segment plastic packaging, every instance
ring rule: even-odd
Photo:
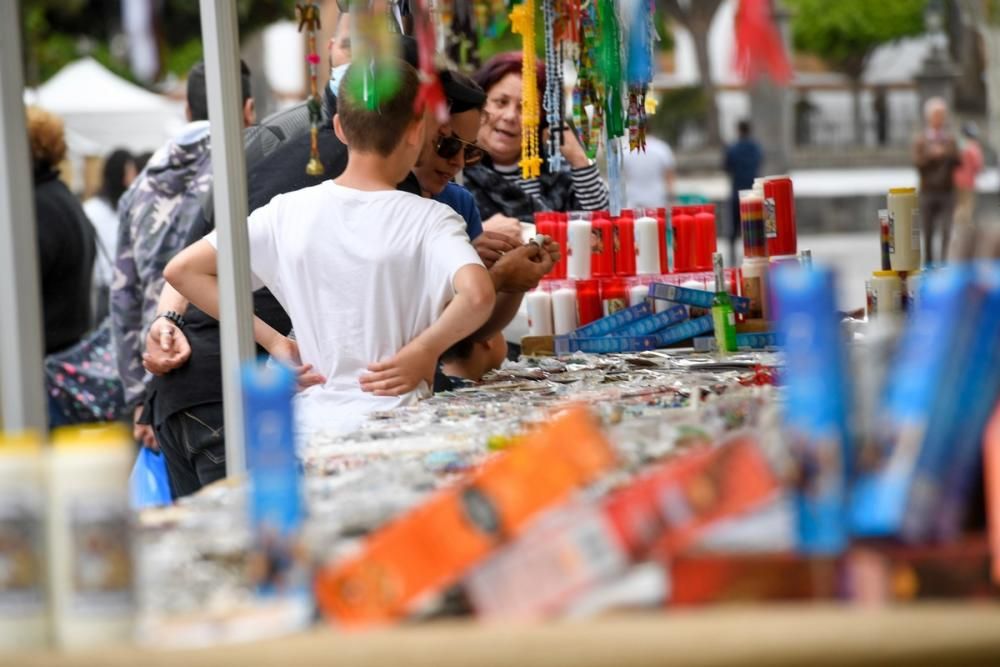
[[[527,311],[529,335],[534,336],[546,336],[554,334],[552,300],[551,295],[543,290],[537,289],[528,293],[525,298]]]
[[[49,581],[55,641],[62,648],[70,649],[129,641],[132,635],[134,611],[132,588],[133,579],[129,535],[128,480],[133,461],[134,445],[129,432],[119,425],[102,427],[69,427],[55,431],[48,461],[49,506],[48,511]]]
[[[130,493],[130,507],[134,510],[138,510],[171,504],[172,497],[164,454],[142,447],[138,454],[129,479]]]
[[[714,293],[703,289],[689,289],[684,287],[662,283],[652,283],[650,287],[650,297],[656,299],[676,302],[702,309],[706,311],[711,309]],[[735,312],[744,314],[748,313],[750,305],[749,299],[738,296],[730,295]]]
[[[847,412],[850,401],[846,371],[846,354],[841,340],[840,325],[836,315],[834,279],[831,271],[821,268],[806,269],[784,265],[775,271],[774,288],[781,315],[778,324],[779,333],[784,339],[785,366],[782,375],[784,402],[785,437],[801,479],[794,492],[799,551],[809,554],[839,554],[847,546],[846,502],[851,450],[847,420]]]
[[[919,209],[916,191],[914,188],[891,188],[887,197],[890,231],[890,243],[889,252],[891,269],[895,271],[912,271],[919,270],[921,266],[921,239]]]
[[[40,650],[47,644],[49,635],[45,579],[45,501],[42,450],[39,438],[33,435],[0,436],[0,565],[0,652],[20,650]]]
[[[640,319],[617,330],[615,335],[628,336],[645,336],[653,334],[661,330],[683,321],[688,318],[688,311],[683,305],[676,305],[662,312]]]

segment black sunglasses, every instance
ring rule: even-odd
[[[483,158],[483,149],[473,143],[468,142],[453,134],[450,136],[440,136],[435,147],[436,154],[444,159],[451,159],[464,149],[464,161],[467,166],[478,163]]]

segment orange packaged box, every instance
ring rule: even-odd
[[[551,423],[522,437],[511,449],[486,463],[467,481],[443,491],[370,536],[358,555],[323,569],[317,578],[316,593],[321,610],[332,621],[349,627],[385,623],[404,616],[423,598],[454,582],[503,542],[516,536],[537,513],[568,498],[573,491],[595,480],[614,466],[614,452],[592,415],[582,408],[573,408],[556,417]]]

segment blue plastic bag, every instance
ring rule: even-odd
[[[130,505],[133,510],[138,510],[171,504],[172,497],[165,459],[162,454],[144,447],[140,450],[130,476]]]

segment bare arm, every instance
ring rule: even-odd
[[[175,323],[163,317],[157,317],[146,336],[143,366],[154,375],[162,375],[182,366],[187,362],[191,354],[191,348],[187,337]],[[166,280],[157,305],[157,313],[162,314],[172,311],[182,315],[186,312],[189,302]]]
[[[218,319],[220,309],[216,250],[208,241],[202,240],[193,244],[174,257],[163,271],[167,282],[175,288],[178,293],[209,315]],[[312,365],[302,365],[297,344],[274,329],[254,314],[253,327],[255,340],[273,357],[291,365],[297,374],[300,388],[325,382],[322,376],[311,372]]]
[[[492,314],[496,299],[493,283],[484,267],[474,264],[469,264],[459,269],[454,276],[453,283],[456,295],[433,324],[406,345],[390,359],[372,364],[367,369],[371,372],[360,377],[361,389],[379,396],[396,396],[412,391],[423,381],[431,382],[437,362],[441,355],[454,344],[473,333],[485,324]]]

